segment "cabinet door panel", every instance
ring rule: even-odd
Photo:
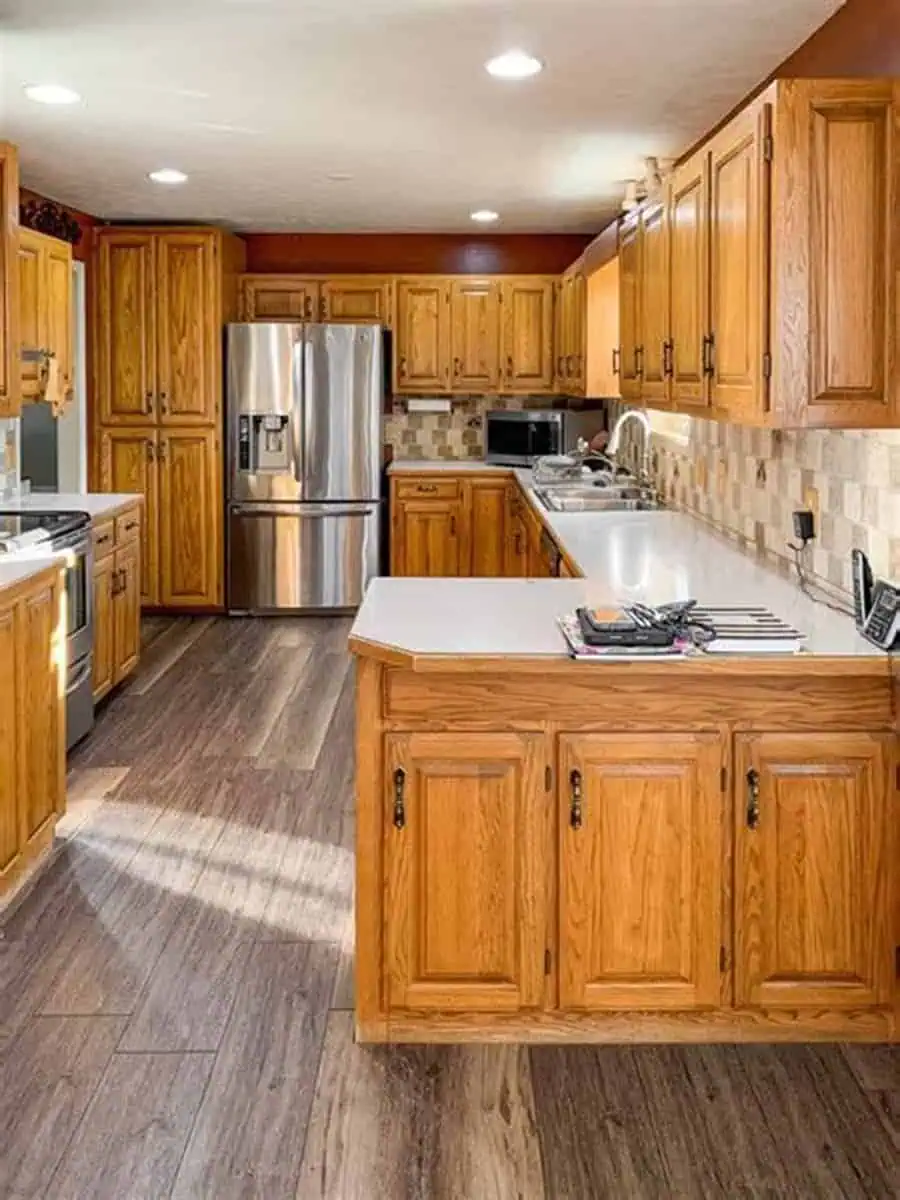
[[[21,788],[17,717],[18,707],[18,689],[17,670],[18,664],[16,607],[11,606],[0,609],[0,887],[15,870],[21,850],[21,824],[20,799],[24,794]]]
[[[449,341],[450,290],[448,281],[441,279],[400,280],[397,285],[397,316],[395,334],[395,367],[396,387],[398,391],[447,390],[450,384]]]
[[[796,735],[761,734],[737,739],[735,899],[736,930],[735,995],[738,1005],[771,1008],[823,1007],[830,1008],[865,1007],[890,1002],[893,980],[893,894],[895,870],[891,838],[891,735],[844,734]]]
[[[111,554],[95,562],[93,581],[93,628],[94,632],[93,655],[93,695],[96,702],[110,691],[115,681],[115,639],[113,605],[114,567],[114,556]]]
[[[710,154],[710,209],[711,333],[714,338],[711,369],[711,404],[731,418],[751,418],[763,415],[768,407],[767,383],[763,371],[763,355],[768,349],[769,164],[765,159],[764,143],[770,126],[770,105],[753,105],[730,123],[712,142]]]
[[[30,230],[22,228],[19,232],[18,260],[19,306],[19,329],[22,348],[30,350],[46,348],[46,323],[42,305],[44,297],[44,270],[45,264],[44,239]],[[20,363],[23,397],[30,398],[37,396],[40,390],[40,366],[37,362]]]
[[[621,226],[619,237],[620,287],[620,336],[621,340],[620,379],[622,398],[637,399],[641,397],[641,380],[639,354],[642,334],[641,315],[641,279],[642,275],[641,256],[642,238],[639,218],[631,218]]]
[[[508,510],[508,484],[505,479],[476,481],[472,483],[469,503],[471,552],[468,563],[469,573],[475,577],[503,577],[506,573],[506,562],[509,541]]]
[[[643,398],[658,401],[668,401],[670,393],[670,382],[668,372],[668,346],[670,335],[669,253],[670,249],[669,214],[668,201],[646,208],[642,215],[641,295],[642,299],[642,326],[640,344]]]
[[[100,487],[103,492],[141,494],[145,497],[141,525],[141,601],[146,606],[159,605],[159,501],[158,492],[157,433],[155,429],[148,428],[141,430],[102,430],[100,436]]]
[[[114,604],[114,682],[119,683],[130,674],[138,662],[140,651],[140,610],[141,604],[139,574],[140,570],[139,545],[135,542],[130,542],[115,552],[115,566],[117,578],[117,586]]]
[[[589,734],[560,737],[560,1005],[579,1010],[628,1009],[660,1010],[717,1007],[720,995],[722,809],[725,805],[719,781],[724,749],[717,735],[666,734],[660,735]]]
[[[95,346],[95,382],[98,417],[101,424],[142,424],[153,420],[157,414],[155,302],[155,250],[153,236],[149,234],[116,232],[102,236],[97,259]]]
[[[220,405],[217,364],[220,352],[219,327],[215,318],[216,301],[215,272],[216,249],[213,236],[205,233],[173,233],[159,235],[157,250],[157,300],[159,416],[163,424],[214,424],[217,418]]]
[[[588,396],[615,398],[620,395],[619,369],[620,349],[619,322],[619,259],[615,257],[587,279],[587,328],[586,391]]]
[[[242,320],[250,322],[284,321],[293,322],[311,321],[318,318],[320,299],[320,286],[319,281],[290,276],[244,277],[241,282],[241,304]]]
[[[460,505],[458,501],[422,500],[405,500],[395,505],[392,523],[392,574],[399,576],[426,577],[455,577],[461,574]]]
[[[47,346],[54,352],[59,368],[61,383],[64,391],[68,392],[72,388],[73,356],[72,342],[73,328],[72,287],[72,254],[70,246],[55,239],[48,239],[45,258],[45,274],[47,298]]]
[[[0,143],[0,417],[14,417],[19,415],[21,404],[21,368],[19,320],[19,276],[17,254],[17,237],[20,199],[17,148],[9,143]]]
[[[321,289],[321,315],[323,320],[330,322],[363,323],[378,323],[390,328],[391,321],[390,300],[391,287],[387,280],[363,278],[343,278],[325,282]]]
[[[503,327],[503,341],[500,366],[501,387],[503,391],[513,393],[532,393],[553,390],[554,378],[553,344],[554,298],[553,280],[508,280],[502,284]]]
[[[222,575],[221,518],[222,500],[219,479],[217,442],[218,434],[213,430],[167,430],[159,435],[159,499],[160,603],[165,607],[214,607],[221,603]]]
[[[671,322],[673,371],[672,394],[675,406],[709,406],[708,378],[704,369],[704,339],[709,331],[709,215],[708,154],[704,152],[693,157],[674,172],[671,187]]]
[[[542,803],[543,739],[540,735],[493,734],[479,735],[438,734],[389,736],[386,745],[387,791],[385,798],[387,991],[391,1009],[510,1011],[539,1006],[543,1000],[549,805]]]
[[[22,775],[24,792],[22,842],[23,848],[40,836],[48,823],[64,805],[64,742],[62,725],[64,690],[63,674],[65,651],[65,638],[61,620],[59,585],[50,585],[26,598],[21,607],[22,652],[19,658],[19,694],[21,698],[20,712],[23,718],[20,733],[24,769]]]
[[[465,281],[459,280],[451,284],[451,382],[453,389],[465,392],[482,392],[496,389],[499,377],[500,327],[499,287],[496,283],[481,280]]]

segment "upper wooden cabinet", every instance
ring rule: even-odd
[[[279,321],[298,322],[318,320],[320,311],[320,280],[291,275],[279,275],[263,276],[243,275],[240,286],[240,315],[242,321]]]
[[[422,277],[414,279],[400,279],[397,284],[397,305],[394,354],[395,385],[397,391],[449,391],[451,369],[449,359],[451,314],[450,309],[451,300],[450,283],[444,278]]]
[[[782,734],[738,735],[735,804],[735,1003],[773,1010],[862,1008],[890,1004],[894,982],[894,934],[891,905],[884,898],[895,895],[897,863],[893,844],[896,803],[893,775],[895,736],[862,733]]]
[[[372,323],[392,327],[392,300],[393,288],[392,281],[386,278],[362,276],[358,277],[343,277],[326,280],[321,284],[320,312],[322,320],[327,322]]]
[[[386,276],[340,276],[254,275],[246,274],[240,278],[240,320],[254,322],[280,321],[291,322],[322,322],[375,323],[390,327],[393,319],[393,279]]]
[[[236,276],[230,268],[240,256],[239,240],[214,229],[118,229],[110,227],[96,231],[94,389],[97,418],[102,425],[140,425],[147,424],[211,426],[221,418],[221,333],[223,323],[236,314]]]
[[[900,425],[900,367],[897,278],[900,273],[900,83],[893,80],[778,80],[673,172],[664,196],[624,221],[620,228],[622,393],[628,398],[743,423],[781,427],[883,427]],[[660,384],[657,346],[666,327],[670,337],[667,387]]]
[[[553,391],[554,386],[554,280],[539,278],[505,279],[501,285],[501,301],[503,312],[503,335],[500,362],[501,391],[530,394]],[[573,383],[578,381],[573,374]]]
[[[555,350],[554,370],[556,389],[568,395],[579,396],[585,393],[587,341],[587,284],[579,261],[565,272],[555,289],[556,301],[554,332]]]
[[[59,390],[64,401],[71,391],[73,366],[72,249],[68,243],[22,227],[19,232],[18,266],[19,270],[20,341],[22,350],[44,352],[54,357],[59,375]],[[33,399],[43,394],[47,365],[36,361],[21,361],[21,390],[23,399]]]
[[[586,278],[586,318],[587,332],[585,393],[592,398],[616,398],[620,396],[620,351],[619,278],[620,266],[618,257],[614,257]]]
[[[0,141],[0,417],[17,416],[20,410],[21,400],[20,367],[18,237],[19,189],[18,160],[16,146]]]
[[[466,279],[454,279],[450,286],[451,321],[450,332],[451,380],[453,388],[476,393],[494,391],[498,388],[502,369],[500,361],[500,286],[492,280]]]

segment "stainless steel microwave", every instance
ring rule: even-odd
[[[530,466],[541,456],[566,453],[574,448],[580,436],[589,441],[597,433],[606,429],[607,425],[605,408],[586,411],[545,410],[489,410],[485,420],[485,458],[488,463],[513,466]]]

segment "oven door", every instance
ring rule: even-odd
[[[492,412],[487,415],[486,448],[486,458],[488,462],[507,465],[530,466],[541,456],[561,453],[563,422],[563,413],[518,411],[514,412]]]
[[[93,560],[91,531],[89,525],[87,529],[56,540],[52,544],[52,550],[66,554],[67,563],[65,576],[66,584],[65,608],[67,641],[67,663],[70,668],[90,657],[93,649]]]

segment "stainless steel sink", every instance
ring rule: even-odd
[[[607,487],[583,486],[565,486],[537,489],[535,493],[547,511],[566,512],[654,511],[663,507],[650,492],[635,485],[612,485]]]

